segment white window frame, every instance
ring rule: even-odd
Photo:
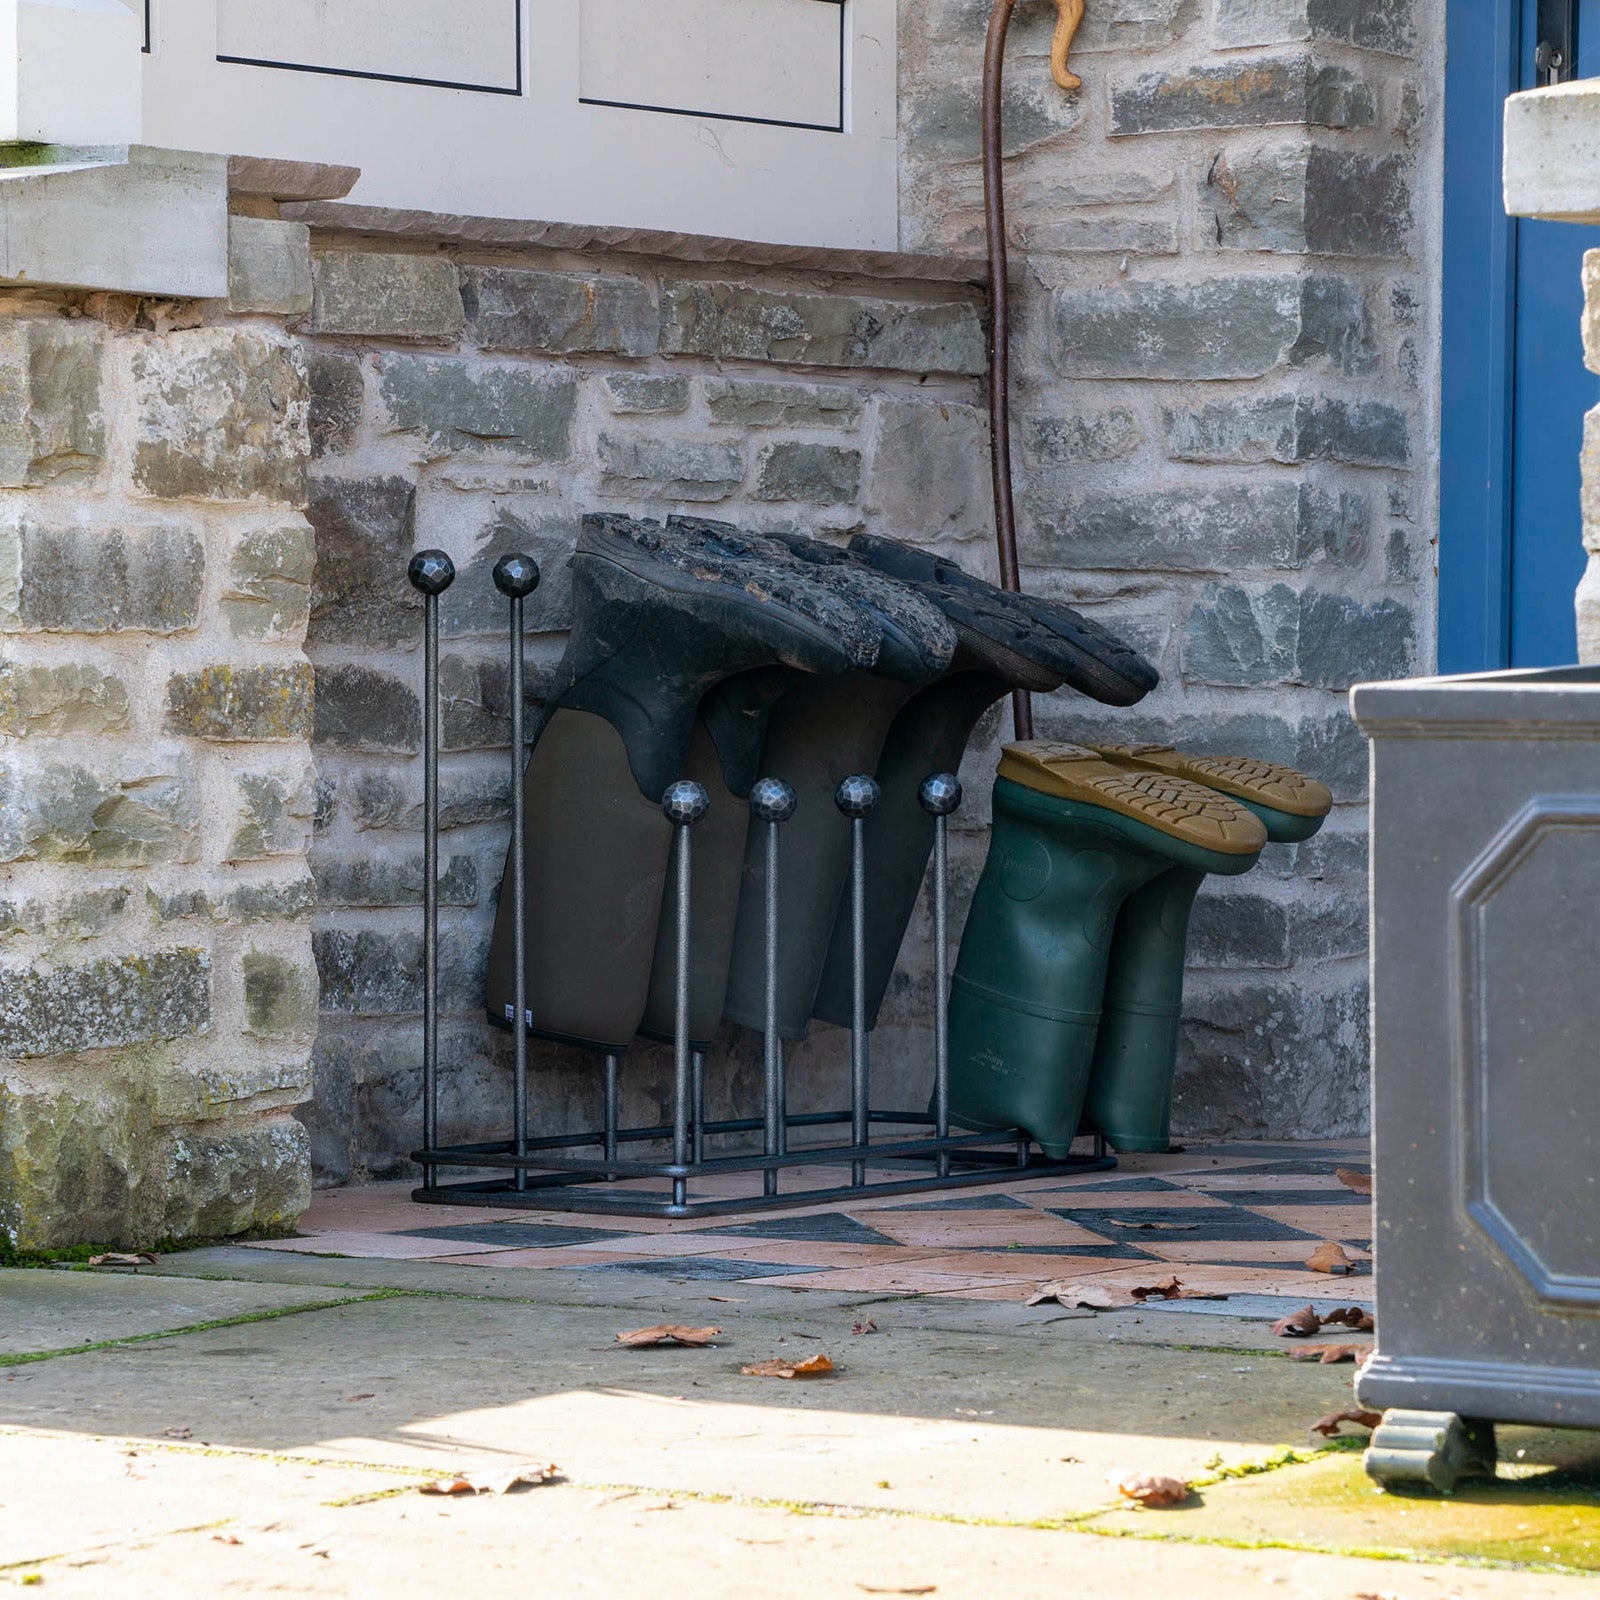
[[[149,42],[144,61],[144,139],[148,144],[360,166],[363,175],[350,200],[395,209],[656,229],[794,244],[886,249],[897,247],[896,0],[810,0],[843,6],[842,128],[831,130],[679,109],[661,110],[585,102],[580,95],[581,45],[579,0],[518,0],[519,54],[514,73],[480,89],[217,59],[219,0],[148,0]],[[716,0],[732,8],[761,0]]]

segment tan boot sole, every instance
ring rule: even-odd
[[[1326,817],[1334,800],[1326,785],[1286,766],[1244,756],[1206,756],[1183,753],[1168,745],[1099,745],[1087,746],[1113,765],[1185,779],[1266,808],[1301,817]]]

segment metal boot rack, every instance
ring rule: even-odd
[[[797,805],[791,786],[771,777],[758,782],[749,800],[755,820],[766,828],[766,1013],[762,1115],[708,1121],[704,1114],[704,1054],[691,1049],[688,1033],[693,829],[710,805],[700,784],[683,780],[669,786],[661,804],[676,833],[676,1009],[672,1123],[653,1126],[621,1127],[619,1054],[604,1056],[603,1127],[573,1134],[529,1136],[527,1028],[512,1027],[514,1058],[510,1136],[496,1141],[442,1146],[438,1138],[438,775],[441,740],[438,599],[455,579],[454,564],[443,551],[423,551],[410,561],[408,578],[424,597],[424,1029],[422,1147],[411,1154],[424,1173],[413,1199],[426,1203],[681,1218],[1015,1180],[1021,1171],[1031,1176],[1110,1169],[1117,1165],[1097,1136],[1093,1153],[1045,1160],[1021,1131],[951,1134],[948,1110],[948,819],[962,801],[961,785],[952,773],[933,774],[920,787],[919,802],[934,819],[934,1110],[873,1110],[864,996],[866,861],[864,822],[879,803],[879,786],[871,775],[850,776],[838,786],[835,801],[852,830],[853,1025],[851,1029],[851,1100],[848,1109],[800,1114],[787,1111],[785,1045],[776,1025],[780,832]],[[525,1017],[523,766],[525,761],[523,601],[540,583],[534,559],[521,554],[503,557],[494,568],[494,583],[509,602],[512,810],[510,880],[514,901],[515,1016]],[[791,1130],[848,1126],[850,1143],[789,1146]],[[761,1134],[761,1153],[707,1154],[708,1139]],[[850,1181],[811,1188],[795,1180],[809,1169],[849,1167]],[[696,1182],[729,1174],[749,1174],[748,1192],[730,1194],[725,1183],[695,1196]],[[624,1160],[622,1146],[670,1143],[669,1160]],[[931,1129],[927,1135],[871,1140],[873,1125]],[[444,1169],[487,1171],[493,1176],[442,1182]],[[780,1173],[794,1185],[780,1192]]]

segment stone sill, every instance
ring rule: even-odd
[[[1600,223],[1600,79],[1590,79],[1514,94],[1506,100],[1504,128],[1504,206],[1510,215],[1587,224]]]
[[[615,252],[707,265],[823,273],[840,277],[863,277],[907,283],[956,284],[984,287],[988,281],[988,265],[983,257],[784,245],[663,231],[457,215],[328,201],[282,204],[280,214],[284,219],[302,222],[321,232],[334,232],[428,245],[448,245],[495,249],[538,249],[574,253]]]

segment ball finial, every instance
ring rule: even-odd
[[[498,590],[509,598],[525,598],[538,588],[541,578],[540,569],[532,557],[522,553],[512,553],[501,557],[493,568],[493,580]]]
[[[668,786],[662,797],[662,809],[668,820],[676,826],[692,826],[700,821],[709,809],[710,802],[708,793],[704,786],[691,780],[679,780]]]
[[[858,774],[847,777],[841,781],[835,792],[835,804],[845,816],[854,820],[865,818],[875,810],[881,797],[881,790],[874,777],[869,774]]]
[[[435,596],[444,592],[455,579],[455,567],[449,555],[441,550],[425,550],[415,553],[408,566],[408,577],[413,586],[426,596]]]
[[[751,811],[757,820],[767,823],[783,823],[794,814],[798,804],[796,792],[789,784],[779,779],[769,777],[760,779],[754,786],[750,795]]]
[[[949,816],[957,810],[963,800],[963,787],[958,777],[954,773],[940,772],[931,775],[920,784],[918,795],[919,803],[926,812],[935,817]]]

